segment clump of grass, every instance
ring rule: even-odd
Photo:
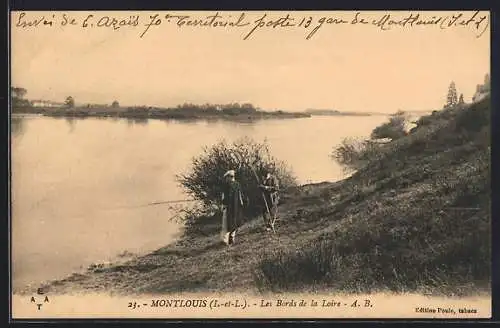
[[[339,145],[332,151],[331,157],[338,163],[343,166],[346,171],[358,170],[374,161],[378,160],[383,153],[382,149],[385,145],[378,144],[369,140],[365,140],[358,138],[347,137],[343,139],[340,145]]]
[[[331,155],[332,159],[344,167],[346,171],[358,170],[368,165],[373,162],[379,161],[385,154],[388,150],[394,150],[393,145],[378,142],[377,140],[387,139],[391,142],[397,141],[407,135],[405,126],[408,120],[407,116],[404,112],[400,111],[391,116],[388,122],[382,124],[376,127],[371,133],[370,140],[366,140],[359,138],[344,138],[339,145],[334,148]]]
[[[402,111],[398,111],[398,112],[392,115],[389,119],[389,121],[378,126],[372,131],[371,136],[372,139],[379,139],[388,138],[394,140],[401,138],[407,135],[406,131],[405,126],[408,120],[406,113]]]

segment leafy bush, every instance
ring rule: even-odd
[[[395,140],[400,138],[406,136],[406,132],[405,127],[407,120],[406,114],[402,111],[398,111],[398,112],[392,115],[389,121],[377,127],[372,131],[371,136],[372,139],[378,139],[389,138]]]
[[[340,145],[333,150],[331,157],[338,163],[348,169],[359,169],[364,166],[377,157],[377,154],[381,146],[373,142],[354,138],[346,138],[342,140]]]
[[[374,140],[375,139],[383,139],[387,138],[395,141],[407,135],[405,127],[407,120],[406,113],[399,111],[390,117],[389,121],[375,128],[372,132],[370,136],[372,140],[365,140],[353,138],[346,138],[342,140],[341,144],[334,149],[331,156],[336,162],[343,166],[348,170],[358,170],[370,163],[377,160],[381,159],[384,155],[383,149],[387,149],[384,145]]]
[[[258,181],[260,181],[267,170],[279,179],[281,190],[296,185],[296,179],[285,163],[272,157],[267,142],[259,143],[247,138],[242,138],[230,144],[223,140],[210,147],[204,147],[203,152],[200,156],[193,158],[191,171],[177,176],[177,180],[183,188],[187,194],[200,201],[207,212],[219,205],[224,181],[223,176],[226,171],[232,169],[236,170],[236,179],[241,185],[246,205],[245,210],[247,217],[254,216],[262,211],[262,194],[258,186]]]

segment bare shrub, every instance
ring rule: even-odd
[[[177,180],[183,188],[187,194],[200,201],[207,212],[211,211],[219,205],[224,182],[222,177],[226,171],[232,169],[236,170],[236,178],[242,188],[245,204],[245,212],[248,218],[262,211],[262,195],[258,186],[265,172],[270,172],[278,178],[282,189],[296,185],[296,179],[287,165],[272,156],[267,142],[257,142],[249,138],[242,138],[230,144],[223,140],[210,147],[204,147],[202,154],[193,158],[191,168],[189,172],[177,176]]]

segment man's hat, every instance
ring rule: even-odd
[[[229,177],[234,177],[235,175],[235,170],[228,170],[224,175],[224,177],[231,176]]]

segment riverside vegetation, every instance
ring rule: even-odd
[[[195,159],[192,171],[178,177],[180,183],[197,198],[204,200],[197,211],[186,212],[184,234],[177,241],[154,252],[119,263],[93,266],[84,272],[41,286],[52,293],[68,293],[76,291],[151,294],[203,291],[231,292],[240,291],[280,292],[309,291],[367,293],[384,291],[447,295],[468,295],[490,290],[490,97],[477,103],[450,107],[421,118],[409,134],[396,138],[385,144],[368,143],[371,148],[355,147],[349,151],[337,152],[345,143],[336,147],[333,157],[356,170],[349,178],[335,183],[328,182],[297,186],[290,172],[268,154],[264,146],[255,143],[231,145],[222,142]],[[236,244],[230,248],[222,245],[219,238],[220,218],[214,206],[216,190],[212,189],[213,179],[229,166],[238,165],[238,155],[230,156],[226,149],[242,149],[240,155],[253,153],[257,170],[269,165],[282,177],[291,177],[283,193],[276,235],[262,232],[260,219],[249,219],[242,228]],[[245,185],[255,183],[243,163],[243,178]],[[249,195],[247,205],[257,213],[255,195]],[[253,218],[252,210],[246,216]]]

